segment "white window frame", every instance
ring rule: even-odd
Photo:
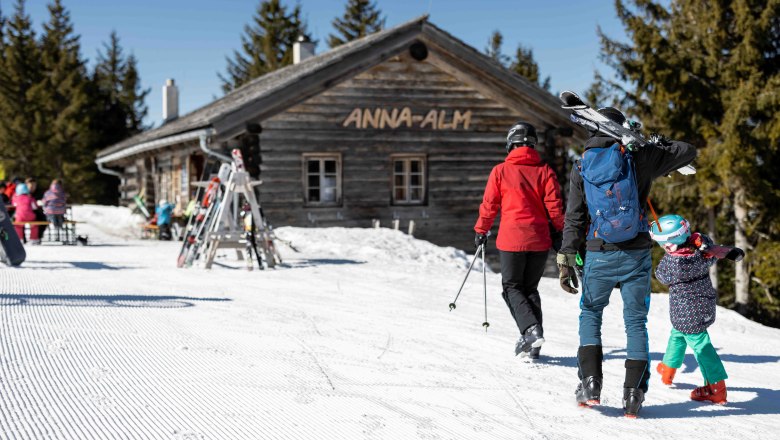
[[[427,156],[418,154],[404,154],[400,155],[391,155],[391,199],[393,205],[425,205],[427,197]],[[403,176],[404,198],[397,198],[397,190],[399,186],[396,181],[397,176]],[[420,169],[419,173],[412,173],[411,168],[412,161],[420,161]],[[411,185],[411,178],[413,174],[420,175],[420,185]],[[412,189],[420,189],[420,199],[412,199]],[[403,163],[403,169],[400,173],[396,171],[396,165],[397,161]]]
[[[342,203],[342,157],[340,153],[304,153],[302,156],[302,172],[304,200],[306,206],[340,206]],[[326,177],[324,162],[330,160],[334,160],[336,164],[335,179],[335,190],[336,194],[335,201],[322,201],[323,195],[323,190],[322,186],[317,187],[320,191],[319,200],[314,201],[310,200],[310,194],[309,177],[312,175],[318,175],[320,180],[320,186]],[[309,162],[314,160],[319,160],[319,170],[316,174],[309,172]]]

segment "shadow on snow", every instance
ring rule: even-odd
[[[661,405],[652,405],[644,407],[641,414],[642,418],[665,419],[674,419],[703,417],[708,418],[726,416],[764,414],[770,415],[780,414],[780,390],[754,387],[734,387],[728,386],[730,401],[723,407],[689,400],[689,393],[685,392],[680,395],[681,402]],[[738,355],[726,353],[718,353],[724,362],[730,362],[754,364],[763,363],[775,363],[780,361],[780,356],[764,355]],[[577,368],[577,358],[573,356],[556,357],[542,354],[540,361],[546,364],[566,367]],[[598,406],[593,409],[607,416],[618,417],[624,417],[622,408]],[[693,354],[686,354],[681,372],[690,372],[698,369],[698,365]],[[615,349],[603,354],[605,359],[625,359],[625,349]],[[695,385],[684,383],[676,382],[673,388],[681,391],[694,389]],[[655,363],[662,361],[664,353],[650,353],[651,360]],[[745,401],[740,401],[742,393],[752,393],[754,397]],[[651,384],[649,396],[652,396],[654,386],[661,387],[660,383]],[[576,379],[572,376],[573,388],[576,384]],[[652,375],[657,376],[654,371]]]
[[[739,355],[719,352],[718,354],[723,362],[728,362],[754,364],[763,363],[771,363],[780,362],[780,356],[774,355]],[[576,356],[551,356],[542,354],[543,362],[547,364],[574,368],[578,367]],[[693,354],[687,353],[684,359],[683,364],[680,370],[681,373],[689,373],[698,370],[698,364]],[[619,359],[625,359],[625,349],[615,349],[608,352],[604,353],[603,360]],[[663,360],[664,353],[651,352],[650,357],[651,361],[654,365]]]
[[[5,306],[54,306],[77,307],[118,307],[141,308],[181,308],[194,306],[196,302],[217,302],[232,301],[232,299],[226,298],[167,296],[135,295],[79,295],[7,294],[0,294],[0,307]]]
[[[364,264],[367,262],[363,261],[344,259],[312,258],[314,259],[305,259],[290,261],[285,261],[285,266],[292,268],[297,268],[314,267],[322,265],[336,265],[359,264]]]
[[[26,261],[21,267],[25,269],[40,270],[82,269],[83,270],[109,270],[132,269],[137,268],[130,266],[114,266],[95,261]]]

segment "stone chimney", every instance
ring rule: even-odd
[[[311,57],[315,55],[315,44],[309,40],[306,36],[301,35],[293,45],[293,64],[297,64],[306,59]]]
[[[174,120],[178,118],[179,114],[178,89],[173,79],[167,79],[165,84],[162,89],[163,101],[163,124]]]

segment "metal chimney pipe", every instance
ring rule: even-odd
[[[315,44],[309,40],[306,36],[300,35],[297,40],[293,45],[293,64],[297,64],[306,59],[315,56]]]
[[[167,79],[165,84],[162,89],[163,101],[163,124],[174,120],[178,118],[179,114],[178,89],[174,82],[174,79]]]

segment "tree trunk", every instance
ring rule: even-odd
[[[747,253],[749,249],[749,245],[745,231],[745,226],[747,222],[748,211],[745,198],[745,190],[742,186],[735,191],[734,202],[734,213],[736,222],[735,227],[735,246],[741,248]],[[748,263],[744,259],[736,263],[735,272],[735,293],[736,309],[739,313],[744,315],[748,312],[749,304],[749,285],[750,281]]]
[[[709,237],[714,241],[712,242],[717,242],[716,235],[716,224],[715,207],[708,208],[708,233]],[[711,282],[717,294],[718,290],[718,269],[717,264],[713,264],[709,270],[709,274]]]

